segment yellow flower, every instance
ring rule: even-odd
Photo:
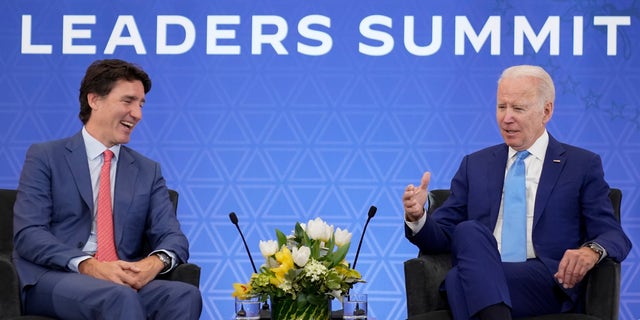
[[[233,283],[234,291],[232,294],[233,297],[237,297],[241,299],[246,299],[249,294],[251,290],[251,288],[250,284],[237,283]]]
[[[271,278],[271,283],[277,286],[283,282],[284,282],[284,278],[286,274],[289,270],[293,268],[294,264],[293,258],[290,250],[284,245],[281,250],[275,254],[276,261],[279,263],[279,267],[271,268],[271,271],[275,274],[276,278]]]
[[[346,264],[340,264],[335,267],[335,269],[337,272],[345,277],[357,279],[361,279],[361,275],[357,270],[349,268]]]

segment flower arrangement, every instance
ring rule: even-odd
[[[306,224],[296,223],[293,234],[287,236],[276,228],[277,240],[260,241],[260,250],[265,259],[265,264],[261,266],[258,273],[254,273],[247,284],[234,283],[234,291],[232,295],[240,298],[251,295],[259,295],[262,301],[284,299],[296,301],[298,305],[326,305],[329,298],[342,298],[356,282],[364,282],[359,272],[351,268],[345,259],[350,245],[352,234],[346,230],[338,228],[334,231],[333,225],[329,225],[320,218],[316,218]]]

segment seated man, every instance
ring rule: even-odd
[[[188,260],[188,242],[175,216],[159,164],[126,147],[133,129],[141,119],[145,95],[152,88],[149,76],[139,67],[121,60],[99,60],[89,66],[80,87],[80,118],[84,125],[81,131],[69,138],[32,145],[27,152],[19,183],[14,212],[14,258],[21,284],[23,306],[27,314],[48,316],[63,319],[199,319],[203,299],[197,287],[177,281],[154,280],[159,273],[165,273]]]
[[[464,157],[458,170],[451,182],[449,199],[430,216],[424,214],[430,173],[425,172],[418,187],[408,185],[403,195],[406,237],[424,253],[451,252],[453,266],[446,276],[444,286],[454,319],[500,319],[572,311],[580,308],[578,298],[582,288],[580,280],[605,256],[621,262],[630,251],[631,243],[614,216],[600,157],[592,152],[559,142],[547,132],[546,125],[551,118],[554,108],[555,89],[551,77],[540,67],[523,65],[506,69],[498,82],[496,118],[504,143],[481,150]]]

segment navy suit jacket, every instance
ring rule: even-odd
[[[613,214],[613,208],[608,197],[609,187],[605,180],[600,157],[595,153],[559,142],[550,135],[547,149],[535,200],[532,240],[536,255],[546,266],[551,276],[557,272],[559,263],[566,250],[578,248],[587,241],[595,241],[606,249],[608,257],[621,262],[630,251],[631,243]],[[497,222],[508,155],[508,145],[499,144],[465,156],[451,183],[451,194],[444,204],[428,217],[425,225],[415,236],[407,226],[405,236],[424,253],[435,253],[450,252],[450,240],[456,225],[464,220],[477,220],[493,231]],[[564,290],[576,302],[578,288]]]
[[[14,259],[22,287],[36,283],[43,273],[51,269],[69,271],[67,265],[71,258],[87,255],[82,250],[90,235],[94,205],[87,157],[82,133],[65,139],[32,145],[27,152],[21,175],[14,211]],[[119,258],[126,261],[137,261],[145,257],[150,250],[163,249],[174,252],[182,264],[188,260],[188,242],[173,211],[167,188],[159,164],[122,145],[119,155],[115,182],[113,207],[115,242]]]

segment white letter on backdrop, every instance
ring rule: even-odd
[[[559,43],[560,21],[559,16],[549,16],[542,28],[539,35],[536,35],[528,22],[527,18],[524,16],[514,16],[514,55],[523,55],[524,39],[523,35],[526,35],[534,50],[537,53],[548,36],[550,39],[550,55],[559,55]]]
[[[607,28],[607,55],[612,56],[617,55],[617,25],[626,26],[630,26],[631,22],[630,16],[594,16],[594,25],[598,26],[605,25]]]
[[[32,19],[31,15],[22,15],[22,24],[21,47],[21,54],[52,54],[52,45],[35,45],[31,43],[32,39],[31,37],[32,33]]]
[[[360,53],[372,56],[380,56],[388,54],[393,50],[394,44],[394,40],[392,36],[385,32],[372,29],[372,25],[377,24],[390,28],[392,27],[392,20],[390,17],[379,15],[373,15],[364,18],[361,22],[359,28],[361,34],[366,38],[382,42],[382,45],[378,46],[372,46],[359,42],[359,51]]]
[[[239,55],[241,52],[241,47],[238,45],[218,45],[218,39],[236,39],[236,30],[230,29],[218,29],[219,25],[240,25],[240,16],[236,15],[212,15],[207,17],[207,37],[206,52],[210,55]]]
[[[583,53],[583,16],[574,16],[573,19],[573,56],[581,56]]]
[[[135,50],[137,54],[145,54],[147,53],[140,34],[137,27],[134,17],[130,15],[117,16],[118,17],[104,51],[105,54],[113,54],[117,46],[134,46]],[[125,28],[126,27],[130,33],[128,37],[122,35]]]
[[[279,55],[287,55],[288,52],[281,42],[286,38],[288,32],[288,26],[286,20],[279,16],[272,16],[274,15],[264,16],[261,15],[257,16],[253,16],[252,19],[251,54],[258,55],[262,53],[262,44],[270,44]],[[275,28],[275,33],[269,34],[263,34],[263,25],[273,25]]]
[[[189,51],[193,46],[195,41],[196,35],[195,27],[192,21],[183,16],[173,15],[161,15],[157,17],[157,32],[156,50],[157,54],[181,54]],[[182,43],[169,45],[167,42],[167,29],[169,25],[176,25],[182,27],[185,33]]]
[[[96,54],[96,49],[95,45],[73,45],[73,39],[91,39],[91,29],[75,29],[72,27],[76,24],[96,24],[96,15],[63,15],[63,29],[62,52],[64,54]]]
[[[491,55],[500,55],[500,42],[501,38],[500,29],[500,24],[501,20],[500,16],[490,16],[487,20],[479,34],[476,34],[474,30],[466,16],[455,16],[455,55],[465,55],[465,37],[468,38],[476,52],[479,52],[489,36],[491,37],[491,47],[490,51]]]
[[[298,32],[303,37],[312,40],[316,40],[320,42],[320,45],[316,46],[312,46],[299,42],[297,45],[297,49],[300,53],[312,56],[319,56],[328,53],[331,49],[333,44],[331,36],[324,32],[316,30],[310,28],[311,25],[316,24],[329,28],[331,25],[331,21],[328,17],[320,15],[309,15],[300,20],[298,24]]]
[[[415,42],[415,24],[413,16],[405,16],[404,21],[404,44],[408,52],[417,56],[425,56],[432,55],[438,52],[442,44],[442,16],[432,16],[432,39],[429,45],[420,47]]]

